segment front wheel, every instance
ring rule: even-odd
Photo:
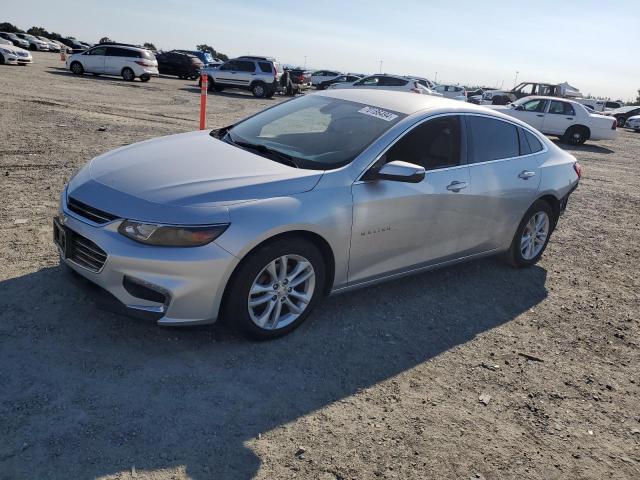
[[[529,209],[525,214],[516,231],[509,250],[506,255],[507,260],[513,267],[520,268],[528,267],[538,262],[546,247],[553,229],[553,213],[549,204],[543,200],[537,200]]]
[[[121,73],[122,77],[125,81],[133,81],[135,78],[135,74],[131,68],[125,67],[122,71]]]
[[[5,60],[4,56],[0,53],[0,65],[4,65],[5,64]]]
[[[303,323],[323,294],[325,278],[325,264],[321,253],[315,245],[300,238],[285,238],[273,242],[255,251],[241,263],[229,284],[224,302],[223,318],[251,338],[263,340],[280,337],[290,332]]]
[[[84,73],[84,69],[81,63],[76,61],[77,62],[73,62],[70,66],[70,69],[74,75],[81,75]]]

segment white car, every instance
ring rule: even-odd
[[[110,43],[97,45],[83,52],[74,54],[68,57],[66,61],[66,67],[78,76],[86,73],[122,76],[125,81],[133,81],[136,77],[145,82],[149,80],[152,75],[158,75],[158,63],[153,53],[146,48],[130,45]]]
[[[385,74],[378,74],[365,77],[353,83],[337,83],[330,86],[329,89],[348,89],[352,88],[365,89],[405,91],[436,96],[443,96],[421,84],[416,78]]]
[[[45,37],[39,36],[36,37],[41,40],[46,43],[47,43],[49,51],[54,52],[60,52],[61,49],[59,45],[55,42]]]
[[[432,89],[436,92],[442,94],[445,98],[449,98],[461,101],[467,101],[467,93],[465,88],[463,87],[452,85],[437,85]]]
[[[19,65],[25,65],[33,62],[31,53],[27,50],[11,45],[4,44],[0,44],[0,65],[4,64]]]
[[[32,35],[24,33],[16,33],[15,35],[24,40],[29,42],[29,49],[35,51],[49,51],[49,46],[47,42],[45,42],[38,38]]]
[[[615,119],[602,115],[591,113],[581,103],[563,98],[542,96],[525,97],[505,106],[492,106],[491,108],[521,120],[547,135],[560,137],[564,143],[575,145],[582,145],[587,140],[612,140],[616,138],[617,132],[617,123]]]
[[[631,117],[627,119],[625,126],[628,128],[634,129],[636,132],[640,132],[640,115],[636,115]]]
[[[342,74],[341,72],[329,70],[321,70],[312,72],[311,77],[311,83],[313,87],[319,88],[320,83],[335,79],[337,77],[341,76]]]

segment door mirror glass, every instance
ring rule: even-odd
[[[420,183],[425,177],[425,171],[424,167],[406,162],[397,160],[384,164],[375,175],[375,178],[382,180],[387,180],[411,183]]]

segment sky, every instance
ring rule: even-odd
[[[518,2],[512,0],[458,1],[453,2],[356,0],[269,0],[112,0],[106,1],[30,0],[27,7],[19,2],[7,2],[0,11],[0,22],[7,21],[25,30],[34,25],[93,44],[104,36],[120,42],[140,44],[148,41],[163,49],[192,49],[198,44],[205,43],[230,56],[251,54],[272,56],[282,63],[320,69],[337,69],[345,72],[372,73],[382,72],[422,76],[443,83],[512,88],[516,80],[558,83],[567,81],[585,94],[623,100],[634,99],[640,86],[640,65],[637,38],[640,22],[640,6],[636,0],[541,0]]]

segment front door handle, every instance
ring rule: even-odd
[[[522,179],[527,180],[532,177],[536,175],[537,174],[533,171],[530,171],[524,170],[517,176]]]
[[[540,117],[544,117],[544,114],[538,114],[535,116]]]
[[[456,193],[465,188],[469,185],[465,182],[454,181],[445,188],[450,191],[456,192]]]

